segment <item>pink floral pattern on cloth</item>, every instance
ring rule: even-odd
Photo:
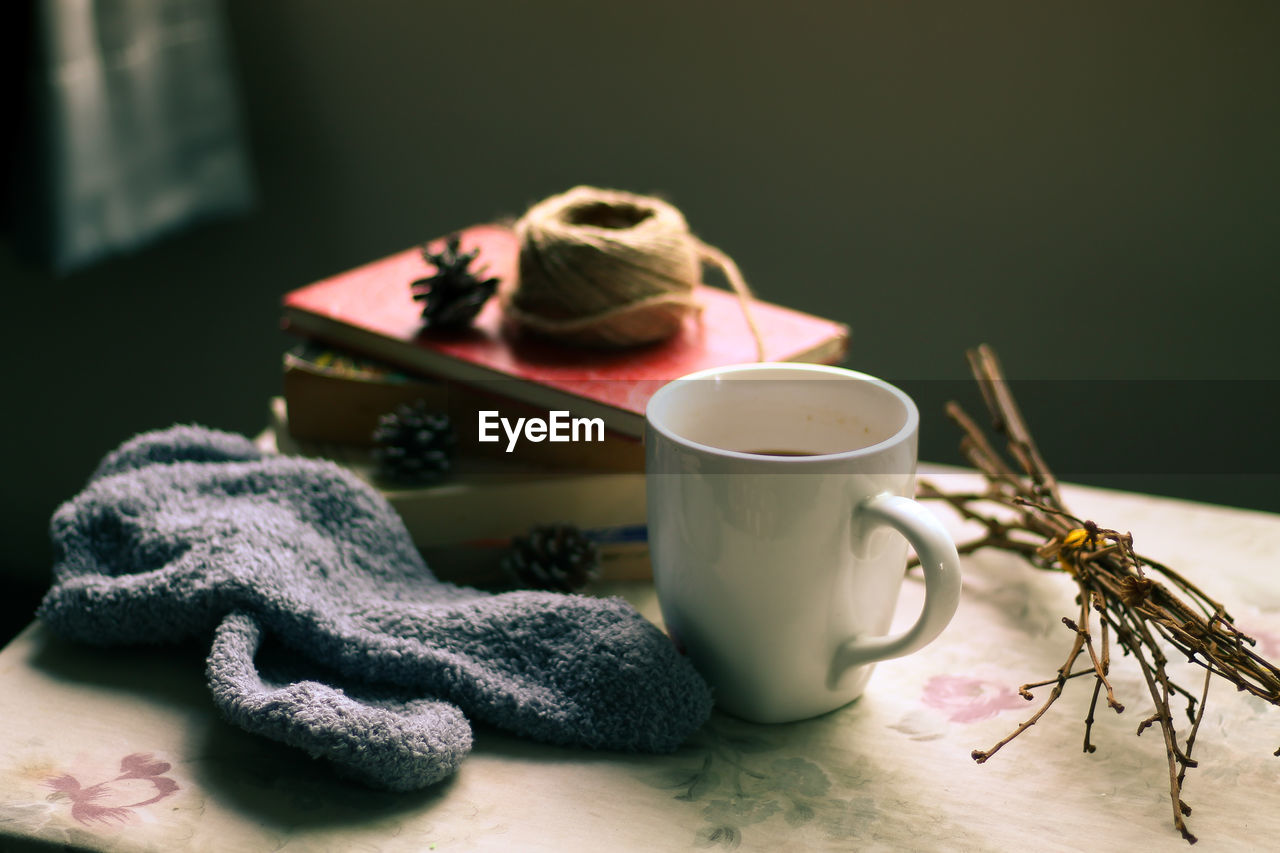
[[[924,686],[922,700],[925,705],[945,713],[951,722],[969,723],[994,717],[1004,711],[1023,707],[1027,702],[1005,685],[968,676],[950,675],[935,675]]]
[[[1280,656],[1280,633],[1256,628],[1251,629],[1248,625],[1241,628],[1246,635],[1254,639],[1257,644],[1256,648],[1259,653],[1270,660]]]
[[[136,816],[134,810],[158,802],[179,790],[179,783],[165,775],[171,768],[170,763],[155,759],[150,753],[134,753],[121,758],[120,775],[85,787],[74,775],[66,774],[45,778],[44,785],[54,791],[46,798],[53,802],[69,801],[72,818],[86,826],[115,823],[124,824]]]

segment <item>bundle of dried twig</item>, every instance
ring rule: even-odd
[[[1008,460],[993,448],[981,429],[955,402],[948,404],[948,414],[964,433],[961,451],[986,479],[986,489],[975,493],[948,493],[922,481],[921,496],[945,501],[964,518],[982,524],[986,534],[959,547],[962,554],[991,547],[1023,555],[1035,568],[1063,572],[1073,579],[1078,589],[1078,615],[1061,620],[1075,635],[1065,660],[1053,678],[1020,687],[1022,697],[1033,700],[1032,689],[1053,685],[1049,695],[1035,713],[990,749],[973,751],[973,758],[980,764],[1036,723],[1060,696],[1069,679],[1092,676],[1095,682],[1084,731],[1084,752],[1094,752],[1090,737],[1097,702],[1104,693],[1107,705],[1118,713],[1124,710],[1108,681],[1112,636],[1123,652],[1134,657],[1144,677],[1155,711],[1139,723],[1137,734],[1158,723],[1166,748],[1174,826],[1189,843],[1196,840],[1184,820],[1191,810],[1180,797],[1186,770],[1197,765],[1191,756],[1212,675],[1275,705],[1280,705],[1280,668],[1254,652],[1255,641],[1238,630],[1223,606],[1169,567],[1134,553],[1132,536],[1076,517],[1064,508],[1056,478],[1040,456],[992,350],[984,345],[966,353],[993,421],[992,429],[1007,440]],[[1205,677],[1199,697],[1169,677],[1161,641],[1204,669]],[[1180,739],[1170,704],[1178,695],[1185,700],[1189,729]],[[1077,662],[1086,652],[1089,660],[1077,669]]]

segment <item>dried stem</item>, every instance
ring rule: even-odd
[[[1133,537],[1074,516],[1064,507],[1055,475],[1042,458],[1008,386],[995,353],[985,345],[966,353],[997,435],[1004,437],[1008,458],[998,452],[975,421],[956,403],[947,404],[947,413],[962,431],[961,450],[967,460],[982,474],[988,487],[980,492],[945,492],[926,482],[921,484],[920,496],[944,501],[962,518],[982,525],[983,535],[958,547],[962,554],[988,547],[1020,554],[1036,568],[1068,574],[1078,587],[1079,619],[1062,618],[1074,634],[1073,644],[1055,677],[1021,686],[1019,694],[1031,701],[1031,688],[1054,685],[1050,695],[1035,713],[990,749],[973,751],[973,758],[981,764],[1037,722],[1061,695],[1068,680],[1093,675],[1093,695],[1085,721],[1084,752],[1095,751],[1091,738],[1095,709],[1101,695],[1116,713],[1124,712],[1109,679],[1112,639],[1137,662],[1155,710],[1138,726],[1138,734],[1158,723],[1165,743],[1174,826],[1188,842],[1196,842],[1184,820],[1191,810],[1180,798],[1187,770],[1197,765],[1190,755],[1204,715],[1210,681],[1214,676],[1280,707],[1280,668],[1253,651],[1254,641],[1237,629],[1223,606],[1171,568],[1133,552]],[[1206,671],[1199,698],[1169,677],[1160,640]],[[1190,729],[1180,744],[1170,704],[1173,697],[1185,699]],[[1073,672],[1076,662],[1086,650],[1091,665]],[[1097,614],[1100,630],[1095,644],[1090,610]]]
[[[987,751],[975,750],[971,755],[976,762],[983,763],[996,754],[999,750],[1036,723],[1053,704],[1061,694],[1075,661],[1084,645],[1083,636],[1076,630],[1076,640],[1063,665],[1058,669],[1058,676],[1049,697],[1035,713],[1012,733],[1004,738]],[[1063,619],[1072,627],[1069,620]]]

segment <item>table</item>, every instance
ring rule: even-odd
[[[719,714],[676,754],[661,756],[602,753],[552,747],[478,727],[475,749],[455,777],[430,790],[407,795],[379,793],[345,783],[295,750],[247,734],[217,719],[204,686],[202,649],[96,649],[70,645],[32,624],[0,654],[0,850],[35,848],[41,842],[105,851],[685,850],[961,850],[1188,849],[1171,827],[1163,744],[1156,729],[1135,738],[1137,723],[1149,713],[1139,675],[1127,658],[1113,662],[1113,681],[1126,713],[1099,710],[1093,733],[1097,753],[1082,754],[1083,719],[1092,689],[1086,678],[1075,682],[1043,720],[983,766],[971,761],[970,750],[990,747],[1037,707],[1016,696],[1017,685],[1052,676],[1072,640],[1060,617],[1075,614],[1070,583],[999,552],[965,557],[964,593],[957,617],[938,641],[910,658],[880,664],[863,699],[821,718],[787,725],[753,725]],[[1170,564],[1223,600],[1269,659],[1280,659],[1280,516],[1069,486],[1064,495],[1074,512],[1134,533],[1137,550]],[[1194,751],[1202,766],[1189,773],[1184,791],[1199,850],[1258,850],[1275,844],[1280,824],[1280,710],[1217,683]],[[652,585],[632,581],[594,590],[624,596],[655,622],[660,618]],[[899,622],[918,613],[922,584],[909,577],[899,603]],[[969,473],[926,471],[944,489],[977,482]],[[934,510],[961,536],[960,524],[938,505]]]

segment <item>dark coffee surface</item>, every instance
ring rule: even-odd
[[[762,450],[753,450],[741,451],[753,455],[787,457],[804,457],[824,455],[816,452],[779,449],[764,449]]]

